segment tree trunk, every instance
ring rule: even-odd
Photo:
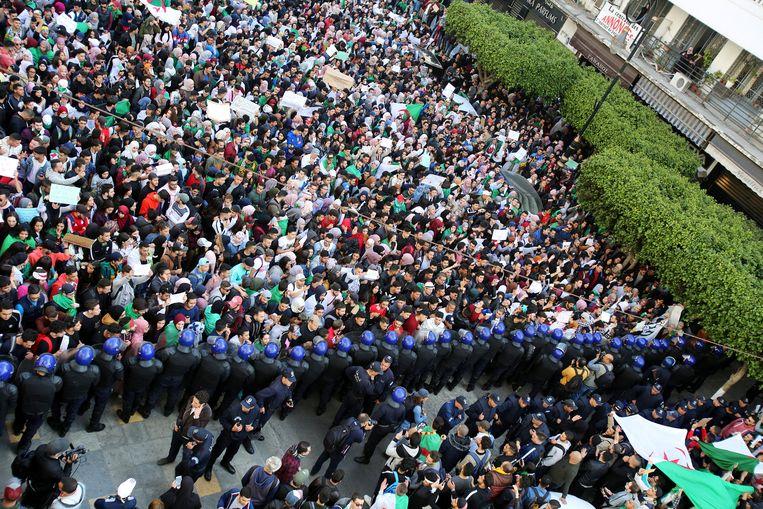
[[[712,399],[723,396],[734,385],[740,381],[746,375],[748,367],[745,362],[738,370],[731,374],[727,380],[711,397]]]

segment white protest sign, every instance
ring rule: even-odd
[[[16,178],[19,161],[18,159],[8,157],[4,156],[0,156],[0,176],[11,178]]]
[[[387,149],[391,149],[393,145],[392,139],[390,138],[382,138],[380,141],[380,146],[383,148]]]
[[[304,107],[299,109],[298,114],[299,116],[304,117],[308,117],[312,116],[313,112],[317,111],[317,110],[321,109],[321,106],[314,106],[312,107],[306,106]]]
[[[517,151],[509,155],[509,160],[522,161],[524,160],[527,155],[527,151],[524,147],[520,147]]]
[[[419,161],[419,166],[423,166],[425,168],[429,168],[431,164],[431,156],[428,151],[425,150],[422,154]]]
[[[61,26],[63,26],[66,31],[70,34],[74,34],[77,28],[77,24],[67,13],[63,13],[58,15],[56,19],[56,23]]]
[[[286,91],[280,101],[278,105],[286,109],[293,109],[298,111],[304,107],[305,107],[307,100],[308,99],[300,94],[295,93],[291,91]]]
[[[330,58],[334,56],[337,52],[338,51],[336,47],[333,44],[327,48],[325,54]]]
[[[461,104],[457,110],[462,111],[470,114],[476,116],[478,115],[477,111],[475,110],[473,106],[470,102],[466,101],[466,102]]]
[[[232,119],[230,104],[214,101],[207,101],[207,117],[214,122],[219,123],[228,122]]]
[[[520,135],[519,131],[509,130],[507,137],[508,140],[512,141],[516,141],[518,140]]]
[[[265,41],[266,44],[275,50],[279,50],[283,48],[285,46],[284,45],[283,41],[279,38],[272,36],[268,36]]]
[[[355,83],[352,77],[330,66],[327,66],[322,79],[331,87],[340,90],[349,89],[353,87]]]
[[[76,187],[52,183],[48,200],[52,203],[56,203],[70,205],[76,205],[79,201],[80,189]]]
[[[260,113],[260,105],[242,96],[237,96],[231,104],[231,111],[239,117],[242,117],[247,114],[251,120],[255,119]]]
[[[432,174],[428,174],[422,181],[421,183],[432,187],[439,188],[441,187],[446,178],[438,175]]]
[[[510,231],[509,229],[504,229],[500,230],[493,230],[491,240],[496,241],[502,241],[507,240],[509,235]]]
[[[443,96],[449,99],[452,97],[455,91],[455,87],[450,83],[448,83],[444,88],[442,92]]]
[[[164,176],[173,173],[174,168],[173,164],[168,162],[163,164],[157,165],[154,169],[154,173],[158,176]]]

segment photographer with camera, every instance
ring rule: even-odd
[[[39,446],[32,452],[21,455],[15,460],[12,466],[12,471],[14,476],[26,481],[26,488],[22,497],[22,506],[32,509],[45,509],[59,493],[59,482],[63,479],[70,476],[73,464],[78,461],[80,455],[86,451],[82,448],[70,449],[68,442],[64,439],[57,439],[49,443]]]

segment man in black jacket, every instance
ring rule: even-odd
[[[233,475],[236,471],[230,462],[236,454],[242,443],[255,429],[259,415],[260,409],[254,396],[248,396],[240,402],[234,401],[221,416],[220,421],[223,428],[216,440],[204,473],[204,477],[207,481],[211,480],[213,466],[217,458],[225,451],[220,464],[226,471]]]
[[[57,439],[52,442],[39,446],[33,453],[28,472],[28,483],[21,500],[22,506],[34,509],[46,507],[53,499],[60,480],[70,475],[72,470],[72,464],[78,460],[76,455],[63,459],[63,453],[68,447],[68,442],[64,439]]]

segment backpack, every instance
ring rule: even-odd
[[[34,450],[27,450],[27,451],[17,456],[11,464],[11,472],[13,476],[23,481],[27,480],[31,472],[32,464],[35,452]]]
[[[583,370],[579,371],[573,366],[574,376],[568,380],[566,384],[563,385],[563,389],[568,392],[575,392],[579,390],[582,386],[583,382]]]
[[[399,476],[397,472],[393,471],[392,473],[394,477],[394,482],[387,484],[389,485],[385,488],[384,493],[390,493],[394,494],[399,484]]]
[[[542,494],[538,492],[542,489],[537,486],[530,487],[522,498],[523,508],[528,509],[535,507],[539,507],[547,502],[550,496],[548,490],[544,490]]]
[[[323,444],[324,447],[327,452],[335,452],[345,441],[352,431],[352,427],[348,424],[340,424],[331,428],[324,437]]]
[[[606,372],[595,379],[596,386],[600,389],[607,389],[612,386],[615,380],[615,376],[613,370],[607,370]]]
[[[481,475],[484,468],[489,458],[487,454],[485,454],[481,457],[477,455],[476,451],[470,451],[469,456],[474,460],[475,464],[473,472],[473,476],[475,479]]]

